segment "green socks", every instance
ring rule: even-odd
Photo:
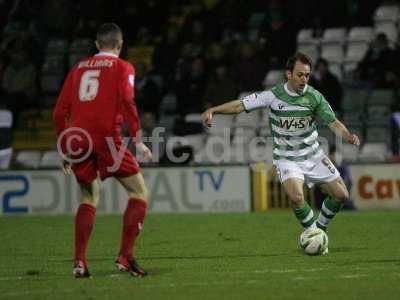
[[[337,201],[333,198],[329,196],[327,196],[324,201],[317,221],[317,227],[322,228],[320,229],[326,230],[327,227],[332,218],[339,212],[343,205],[343,204]]]
[[[307,202],[305,201],[303,206],[299,208],[294,208],[293,210],[296,217],[302,225],[303,227],[307,228],[311,226],[314,222],[314,215],[313,211]]]

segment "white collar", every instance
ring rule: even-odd
[[[300,94],[290,91],[287,86],[288,83],[287,82],[284,84],[284,88],[287,93],[291,96],[297,97],[295,96],[300,96],[305,93],[305,92],[307,88],[307,83],[305,86],[302,92],[302,94]]]
[[[95,56],[112,56],[118,58],[118,54],[117,56],[116,54],[104,51],[100,51],[99,53],[95,54]]]

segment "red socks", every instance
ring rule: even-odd
[[[133,256],[134,243],[141,229],[146,213],[147,206],[146,202],[140,199],[130,198],[123,217],[122,242],[121,240],[120,252],[119,254],[127,258],[129,258]]]
[[[82,203],[79,207],[76,214],[75,221],[75,259],[83,260],[86,264],[86,251],[89,239],[92,231],[96,209],[95,207],[89,204]]]
[[[120,250],[120,255],[129,258],[133,256],[134,243],[141,229],[146,213],[147,206],[146,202],[140,199],[130,198],[126,209],[123,218],[122,240]],[[79,259],[86,263],[86,252],[90,236],[92,231],[96,210],[96,208],[91,205],[85,203],[80,205],[77,211],[75,219],[75,259]]]

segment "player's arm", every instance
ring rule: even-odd
[[[328,126],[335,134],[338,134],[348,141],[350,143],[354,145],[358,146],[360,145],[360,141],[358,136],[354,134],[351,134],[344,124],[338,120],[336,118],[335,121],[331,122]]]
[[[206,127],[211,127],[211,122],[214,114],[236,114],[240,113],[245,110],[241,100],[232,100],[234,101],[227,102],[221,105],[216,106],[208,109],[202,114],[203,124]]]
[[[120,93],[122,104],[122,110],[124,118],[127,122],[128,129],[130,136],[134,138],[136,148],[141,152],[145,160],[151,160],[152,154],[150,150],[142,141],[140,126],[140,120],[135,101],[134,100],[134,71],[133,66],[129,65],[123,69],[120,89]]]
[[[72,85],[73,79],[73,69],[72,69],[65,80],[61,91],[56,103],[56,105],[53,111],[53,120],[57,137],[66,129],[67,129],[69,121],[72,101],[71,95],[73,87]],[[63,148],[64,146],[62,142],[61,144],[62,149],[58,149],[63,152],[61,153],[63,157],[61,164],[61,168],[64,174],[69,174],[72,172],[71,168],[71,164],[67,159],[66,161],[65,155],[68,155],[67,150]]]
[[[315,111],[318,116],[322,119],[323,123],[329,127],[335,134],[338,134],[344,138],[350,143],[358,146],[360,143],[358,136],[350,133],[343,123],[339,121],[336,117],[334,112],[326,99],[319,93],[319,103]]]
[[[255,109],[265,107],[269,107],[273,99],[273,95],[271,91],[267,91],[260,93],[254,93],[247,96],[242,99],[244,100],[234,100],[223,104],[218,106],[212,107],[205,111],[202,116],[203,121],[203,125],[210,128],[212,119],[214,114],[238,114],[244,111],[248,112]]]
[[[73,70],[71,70],[64,82],[62,89],[57,100],[56,105],[53,111],[53,120],[57,137],[68,127],[69,116],[70,118],[71,102],[72,82],[73,82],[72,77]]]

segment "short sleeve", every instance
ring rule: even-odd
[[[316,108],[316,115],[320,117],[324,125],[327,125],[331,123],[336,120],[336,117],[334,112],[326,99],[321,95],[321,100],[317,107]]]
[[[271,104],[274,98],[274,94],[270,91],[266,91],[264,92],[251,94],[245,97],[241,100],[243,106],[246,112],[249,112],[255,109],[260,108],[265,108],[270,107]]]
[[[136,105],[134,99],[134,86],[135,74],[134,69],[132,65],[126,62],[123,67],[120,83],[120,89],[122,105],[122,113],[127,124],[129,132],[131,136],[136,136],[138,131],[140,128],[140,122],[138,114]]]
[[[122,76],[120,83],[120,93],[122,98],[125,99],[133,99],[134,97],[134,90],[135,76],[135,72],[133,66],[128,63],[123,65],[123,68],[121,76]]]

